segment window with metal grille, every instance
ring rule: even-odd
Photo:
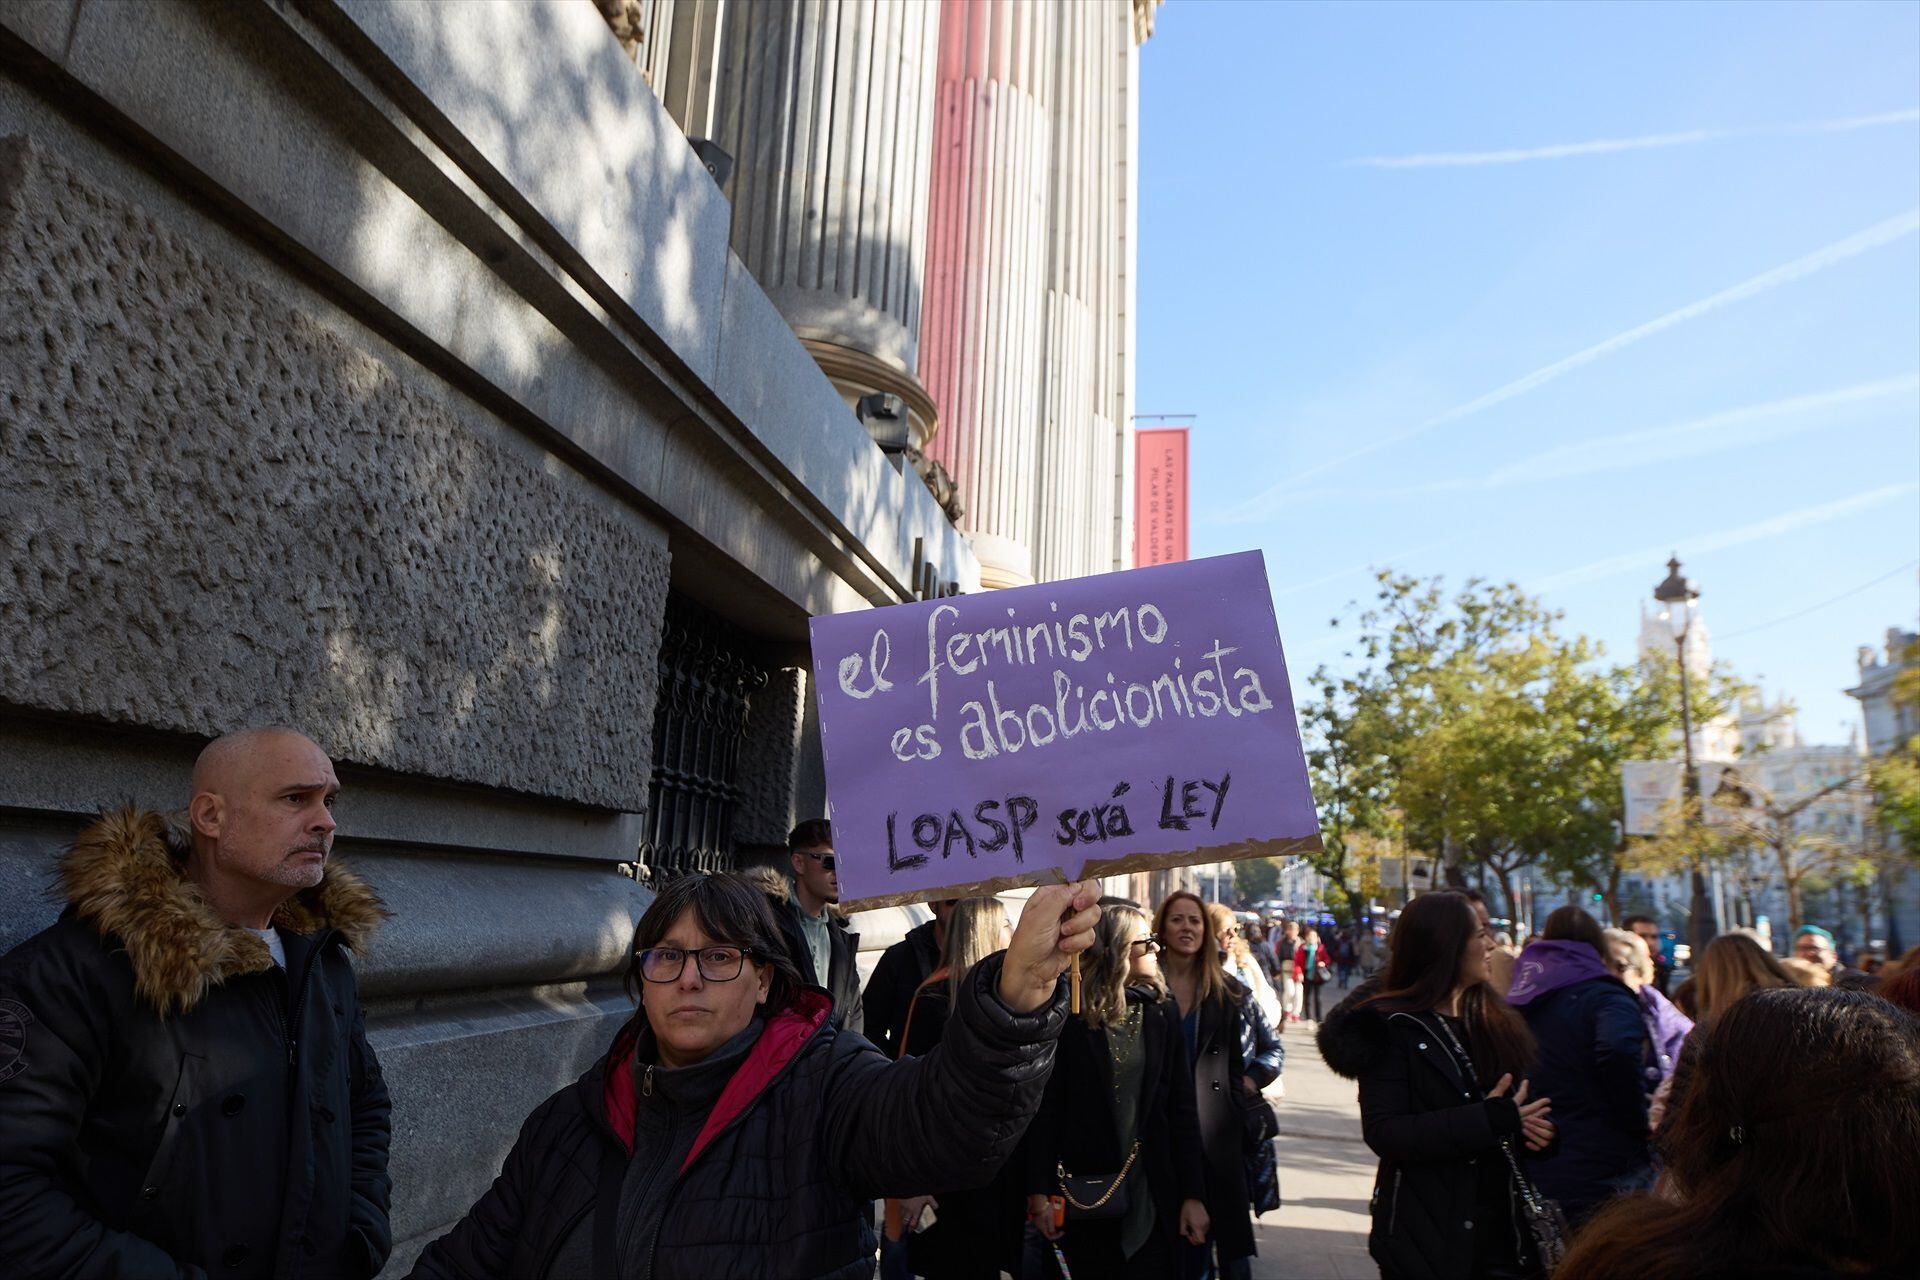
[[[768,671],[742,652],[725,623],[675,595],[669,601],[658,658],[659,688],[654,727],[652,777],[636,879],[655,885],[686,873],[724,871],[734,868],[734,821],[740,798],[737,771],[751,698],[768,683]]]

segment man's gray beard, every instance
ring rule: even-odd
[[[294,854],[289,854],[274,869],[273,873],[265,878],[271,883],[298,889],[305,889],[317,886],[324,876],[326,860],[310,868],[293,862]],[[327,860],[331,856],[329,851],[326,855]]]

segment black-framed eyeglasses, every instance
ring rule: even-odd
[[[639,954],[642,977],[647,981],[662,984],[677,981],[681,976],[689,953],[695,956],[697,972],[704,981],[723,982],[737,979],[742,971],[745,960],[754,955],[753,949],[728,946],[711,946],[692,952],[676,947],[656,947],[643,950]]]
[[[809,859],[820,863],[825,871],[832,872],[836,870],[835,856],[832,850],[802,850],[794,851]]]
[[[1162,944],[1159,938],[1154,936],[1133,939],[1130,943],[1130,947],[1144,948],[1144,954],[1154,954],[1162,949]]]

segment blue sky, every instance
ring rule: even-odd
[[[1314,665],[1340,662],[1343,644],[1328,622],[1369,591],[1368,566],[1517,581],[1567,613],[1568,624],[1625,657],[1670,549],[1699,586],[1717,657],[1798,704],[1809,741],[1842,741],[1856,722],[1854,648],[1920,616],[1920,103],[1920,4],[1272,4],[1243,0],[1170,0],[1142,56],[1138,411],[1199,414],[1192,443],[1193,555],[1263,548],[1297,693]]]

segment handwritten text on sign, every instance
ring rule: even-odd
[[[864,902],[927,897],[933,890],[1006,886],[1317,847],[1317,828],[1262,557],[1256,552],[813,620],[812,639],[831,810],[843,895]]]

